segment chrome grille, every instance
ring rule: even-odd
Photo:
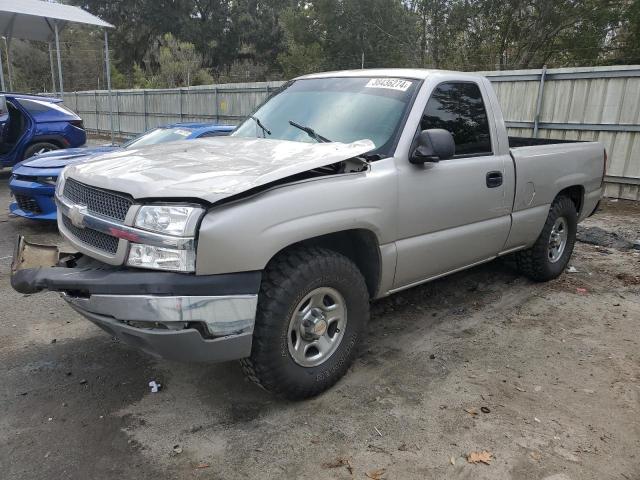
[[[42,212],[37,202],[33,197],[17,194],[15,197],[17,203],[20,208],[24,211],[38,214]]]
[[[123,222],[132,203],[132,200],[120,195],[97,188],[86,185],[70,178],[65,181],[63,196],[72,203],[86,206],[89,212]]]
[[[73,236],[83,243],[87,245],[110,254],[115,255],[117,251],[119,239],[117,238],[89,228],[79,228],[73,225],[70,219],[64,215],[61,215],[63,225]]]

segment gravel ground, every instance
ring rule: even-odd
[[[56,294],[19,295],[9,287],[9,268],[15,235],[23,233],[33,240],[57,241],[56,229],[7,216],[7,174],[0,174],[0,379],[0,479],[149,479],[172,478],[215,479],[351,479],[607,479],[640,480],[640,251],[578,242],[572,265],[576,269],[547,284],[535,284],[517,275],[506,261],[493,262],[374,303],[369,343],[347,376],[330,391],[313,400],[296,403],[276,399],[245,381],[236,363],[209,366],[176,364],[151,358],[117,342],[70,310]],[[640,236],[640,205],[608,202],[601,213],[585,222],[584,227],[602,229],[631,242]],[[470,452],[490,452],[490,464],[467,462]],[[159,394],[148,391],[150,379],[164,384]]]

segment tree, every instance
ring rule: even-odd
[[[319,70],[351,69],[363,67],[429,67],[465,70],[486,70],[591,65],[640,62],[640,0],[109,0],[69,0],[117,26],[109,32],[112,55],[112,84],[120,86],[163,87],[220,81],[250,81],[279,79]],[[62,56],[66,90],[90,89],[105,86],[103,40],[101,31],[69,25],[62,33]],[[14,41],[14,76],[21,89],[33,90],[50,89],[47,44]]]
[[[611,43],[612,59],[615,63],[630,64],[636,64],[640,63],[640,0],[629,0],[621,3],[621,12],[620,16],[621,20],[616,31],[616,35]]]
[[[110,34],[111,45],[115,53],[115,59],[118,66],[123,72],[131,77],[134,63],[140,63],[148,49],[150,40],[169,32],[181,38],[181,33],[191,22],[193,0],[70,0],[73,4],[81,7],[107,21],[117,27]]]
[[[52,85],[48,53],[45,52],[41,45],[30,42],[14,39],[11,46],[13,81],[14,90],[28,92],[52,92],[56,90]],[[5,80],[8,86],[7,70],[5,70]],[[3,56],[3,60],[6,60],[5,52],[2,52]]]
[[[172,34],[168,33],[159,38],[147,53],[148,70],[151,70],[153,65],[157,65],[157,80],[161,86],[167,87],[190,86],[197,81],[207,80],[213,78],[202,68],[203,60],[201,55],[195,50],[195,46],[191,43],[178,41]]]
[[[369,66],[386,67],[411,65],[417,58],[414,45],[415,20],[411,13],[403,3],[396,0],[318,0],[317,2],[305,3],[289,9],[283,17],[283,22],[288,51],[279,57],[280,64],[284,71],[305,70],[321,66],[327,69],[341,69],[358,68]]]

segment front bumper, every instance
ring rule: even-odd
[[[10,204],[10,211],[14,214],[26,218],[37,220],[56,221],[56,206],[54,200],[55,186],[41,183],[24,179],[18,179],[12,175],[9,185],[11,192],[16,198],[20,196],[25,199],[29,199],[29,202],[22,202],[29,204],[30,208],[22,208],[19,202],[15,201]]]
[[[261,278],[260,272],[246,272],[233,274],[200,276],[167,272],[156,272],[115,268],[71,252],[65,252],[55,247],[31,244],[20,237],[14,255],[11,280],[13,288],[22,293],[34,293],[43,290],[59,291],[72,308],[112,335],[155,356],[180,361],[217,362],[244,358],[250,355],[258,292]]]

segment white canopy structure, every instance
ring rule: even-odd
[[[107,85],[109,91],[110,107],[111,112],[111,86],[107,28],[114,28],[114,26],[87,12],[78,7],[36,0],[0,0],[0,35],[5,38],[7,49],[7,70],[10,90],[13,90],[11,58],[11,40],[15,38],[48,42],[53,89],[56,90],[53,60],[51,52],[51,42],[55,40],[60,95],[64,93],[62,68],[59,41],[59,32],[69,23],[78,23],[105,28],[104,34],[105,50],[105,61]],[[0,82],[2,91],[7,91],[5,84],[4,71],[0,52]],[[113,118],[111,118],[113,136]]]

